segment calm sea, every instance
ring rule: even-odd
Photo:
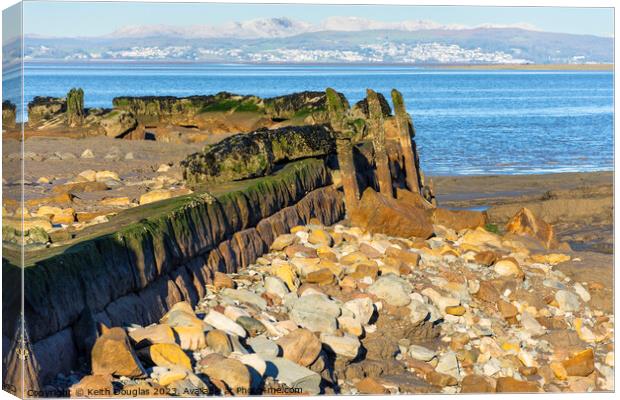
[[[87,107],[110,107],[114,96],[170,95],[184,96],[216,93],[222,91],[268,97],[306,90],[323,90],[330,86],[344,93],[352,104],[364,97],[366,88],[372,88],[388,96],[393,87],[402,91],[416,128],[416,138],[424,170],[432,175],[479,174],[523,174],[576,171],[613,170],[613,76],[611,72],[531,71],[477,71],[428,69],[382,66],[286,66],[166,64],[38,64],[27,65],[25,76],[25,96],[27,102],[36,95],[63,96],[72,87],[83,87]],[[5,88],[10,90],[11,82],[3,81]]]

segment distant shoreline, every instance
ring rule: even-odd
[[[408,67],[414,69],[454,69],[477,70],[528,70],[532,71],[543,70],[547,71],[552,70],[581,71],[614,71],[614,64],[423,64],[401,63],[360,63],[352,62],[348,63],[328,62],[241,62],[207,61],[161,60],[28,60],[23,62],[26,65],[57,64],[73,65],[80,64],[141,64],[164,65],[216,65],[239,66],[297,66],[301,67],[306,66],[344,67],[348,66],[359,67]]]

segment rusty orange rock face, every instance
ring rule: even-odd
[[[383,233],[391,236],[408,237],[417,237],[427,239],[433,234],[433,227],[430,218],[424,210],[406,204],[401,201],[384,196],[376,192],[372,189],[368,188],[364,192],[359,206],[351,212],[350,218],[353,224],[372,233]]]
[[[506,226],[506,231],[514,234],[533,237],[541,241],[546,248],[554,248],[558,246],[558,242],[555,236],[553,227],[542,219],[538,217],[530,210],[526,208],[523,208],[513,216]]]

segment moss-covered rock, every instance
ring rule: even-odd
[[[84,105],[84,91],[80,88],[73,88],[67,93],[66,104],[66,114],[67,122],[70,127],[77,127],[82,125],[85,116]]]
[[[262,112],[264,102],[259,97],[238,95],[226,92],[221,92],[214,95],[183,97],[165,96],[119,97],[113,99],[113,104],[116,109],[128,111],[135,115],[139,122],[146,125],[164,122],[181,125],[191,125],[196,124],[195,118],[198,114],[213,112]]]
[[[201,152],[190,155],[182,163],[185,179],[194,184],[203,183],[232,181],[269,175],[277,163],[311,157],[318,157],[335,153],[335,142],[331,130],[324,125],[312,125],[310,126],[287,127],[271,130],[262,129],[248,134],[240,134],[232,136],[214,145],[208,146]]]
[[[32,101],[28,103],[28,124],[31,126],[37,126],[46,121],[59,116],[65,112],[66,108],[66,100],[62,98],[44,97],[36,96]]]
[[[327,104],[325,92],[307,91],[297,93],[265,99],[265,108],[268,115],[275,119],[305,119],[311,116],[311,121],[306,121],[310,123],[327,123],[329,120],[327,109]],[[339,93],[342,101],[346,103],[348,109],[348,103],[343,94]]]
[[[2,102],[2,123],[4,128],[11,128],[15,127],[16,121],[16,105],[7,100]]]
[[[103,114],[98,122],[105,133],[106,136],[118,138],[123,136],[129,132],[134,130],[138,125],[138,122],[132,113],[122,110],[113,110],[104,114]]]

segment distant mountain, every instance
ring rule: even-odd
[[[447,63],[471,64],[484,63],[613,63],[613,38],[537,31],[527,26],[502,26],[488,24],[476,27],[456,25],[442,25],[432,21],[383,22],[353,17],[330,17],[317,25],[282,17],[225,23],[221,25],[201,25],[182,27],[163,25],[141,26],[128,26],[102,37],[61,38],[25,37],[25,61],[117,60],[156,61],[247,62],[331,62],[374,63],[379,62],[420,64]]]

